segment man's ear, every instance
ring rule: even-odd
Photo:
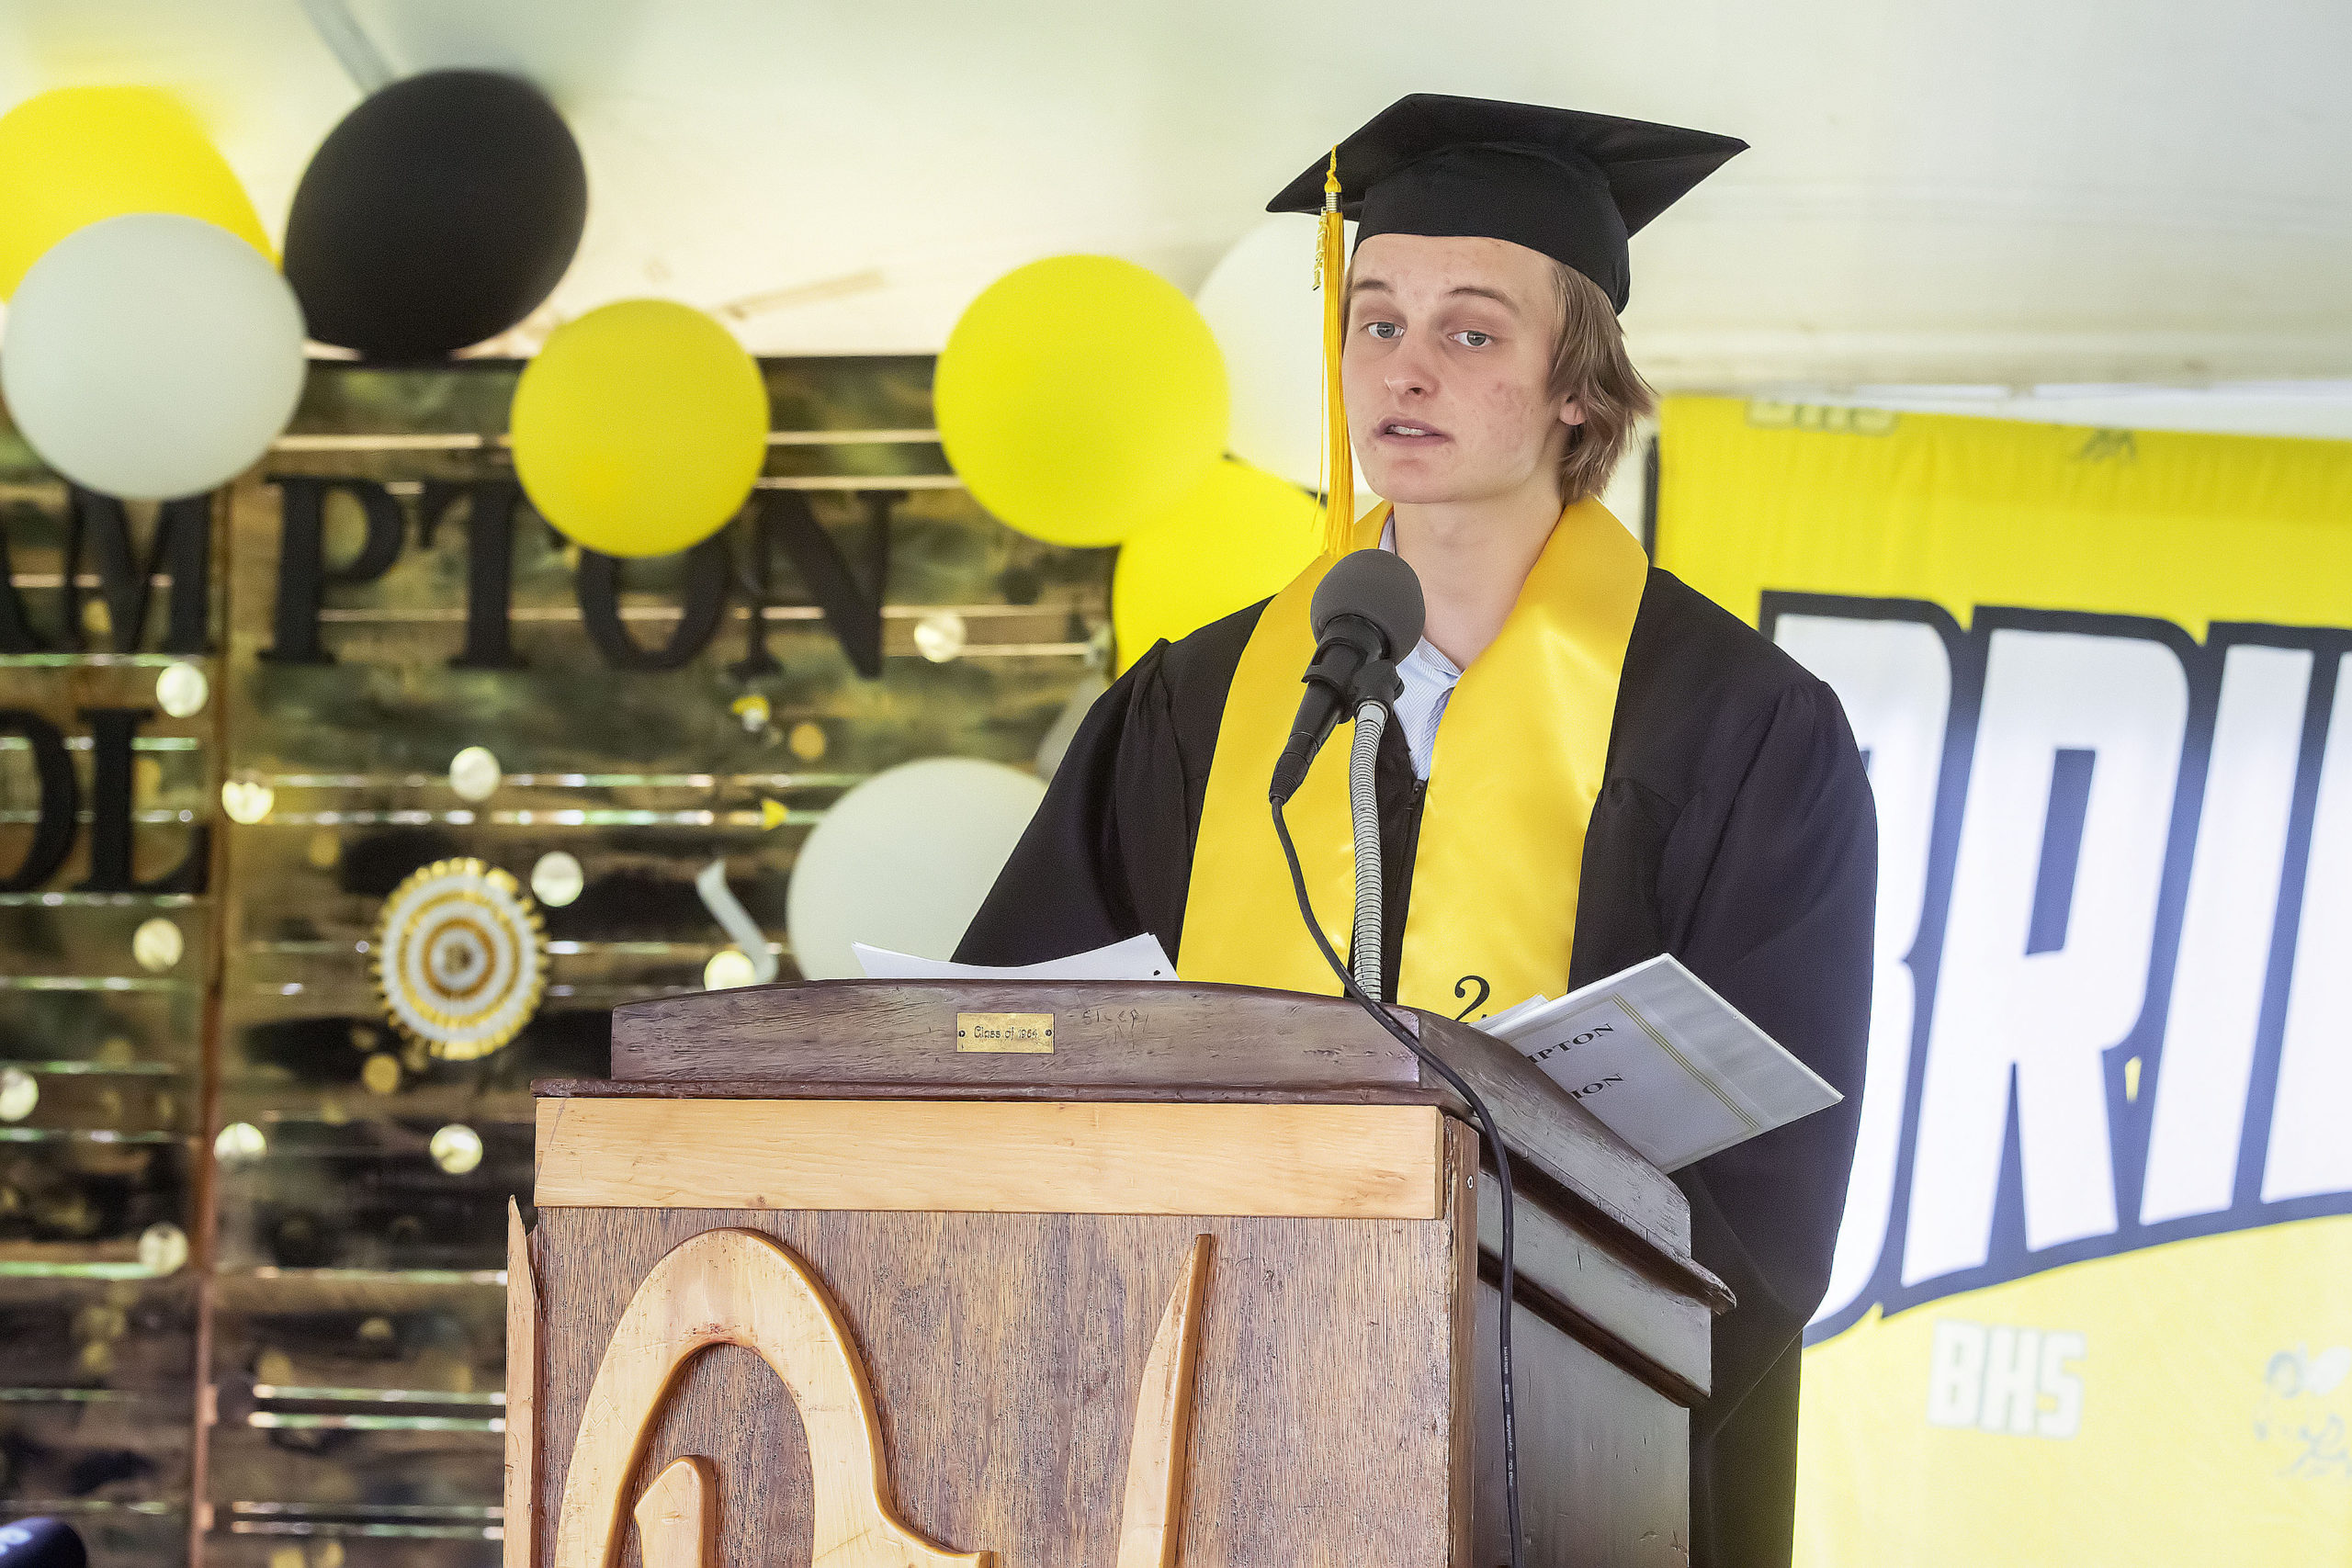
[[[1559,412],[1560,422],[1564,424],[1573,426],[1585,423],[1586,415],[1579,400],[1572,397],[1562,400]]]

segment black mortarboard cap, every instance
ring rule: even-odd
[[[1595,282],[1621,312],[1629,296],[1627,238],[1747,144],[1734,138],[1598,114],[1491,100],[1419,93],[1400,99],[1340,143],[1336,151],[1341,214],[1359,222],[1357,242],[1377,233],[1490,237],[1519,243],[1555,258]],[[1316,212],[1322,209],[1328,162],[1320,158],[1267,205],[1270,212]]]

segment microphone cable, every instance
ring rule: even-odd
[[[1495,1162],[1500,1209],[1498,1360],[1500,1376],[1504,1473],[1510,1568],[1521,1568],[1521,1540],[1511,1351],[1511,1322],[1515,1280],[1513,1250],[1514,1200],[1509,1156],[1499,1130],[1482,1099],[1454,1069],[1426,1046],[1363,988],[1333,948],[1315,915],[1297,852],[1285,821],[1282,800],[1272,801],[1273,824],[1285,857],[1300,912],[1315,942],[1351,998],[1457,1092],[1476,1114]],[[1476,1233],[1476,1204],[1469,1220]]]

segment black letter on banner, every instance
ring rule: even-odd
[[[119,652],[136,650],[142,634],[153,578],[160,567],[170,578],[169,613],[161,651],[198,654],[209,652],[209,568],[212,497],[209,492],[174,499],[159,506],[147,561],[136,560],[125,507],[119,499],[71,486],[63,547],[63,635],[68,647],[82,648],[81,615],[83,593],[76,582],[85,542],[91,548],[109,616],[112,648]]]
[[[463,649],[450,662],[452,668],[520,670],[528,665],[514,649],[511,639],[514,514],[522,491],[514,481],[501,479],[463,484],[429,480],[423,490],[419,513],[419,545],[429,548],[438,524],[460,496],[468,499],[467,622]]]
[[[151,708],[103,708],[81,710],[92,730],[94,758],[94,790],[90,874],[76,891],[112,893],[200,893],[204,887],[209,825],[199,821],[191,830],[189,851],[175,870],[143,883],[133,875],[132,771],[133,739],[141,722],[153,716]]]
[[[782,667],[765,647],[765,611],[772,540],[781,543],[854,668],[865,679],[878,678],[882,668],[882,607],[886,591],[889,544],[889,513],[900,492],[869,491],[865,497],[868,514],[870,592],[859,587],[843,554],[798,491],[771,491],[763,498],[752,524],[748,588],[752,603],[745,657],[729,669],[739,680],[776,671]]]
[[[48,646],[33,630],[22,601],[13,584],[13,569],[8,550],[5,522],[0,522],[0,653],[15,654],[48,651]]]
[[[622,622],[618,602],[620,559],[582,547],[574,585],[585,628],[612,668],[637,671],[673,670],[686,665],[708,645],[718,626],[725,606],[728,589],[727,542],[723,529],[685,552],[684,601],[679,624],[664,647],[649,650],[636,642]]]
[[[292,664],[327,664],[334,661],[321,644],[318,623],[325,582],[367,582],[379,578],[396,559],[401,548],[403,522],[399,504],[379,480],[275,474],[266,479],[282,491],[281,544],[273,646],[259,652],[262,660]],[[326,496],[337,488],[355,497],[362,505],[367,531],[361,550],[346,567],[330,570],[323,560],[323,517]]]
[[[0,709],[0,734],[17,734],[27,740],[32,751],[38,781],[37,824],[29,848],[15,873],[0,880],[0,892],[28,891],[41,886],[62,865],[72,847],[79,808],[79,785],[60,729],[40,716],[25,709]]]

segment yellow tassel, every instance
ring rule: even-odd
[[[1344,228],[1340,209],[1340,189],[1334,147],[1328,171],[1319,225],[1317,285],[1324,292],[1324,408],[1325,434],[1321,466],[1325,483],[1324,548],[1334,558],[1351,548],[1354,518],[1353,464],[1340,379],[1340,366],[1346,330]]]

